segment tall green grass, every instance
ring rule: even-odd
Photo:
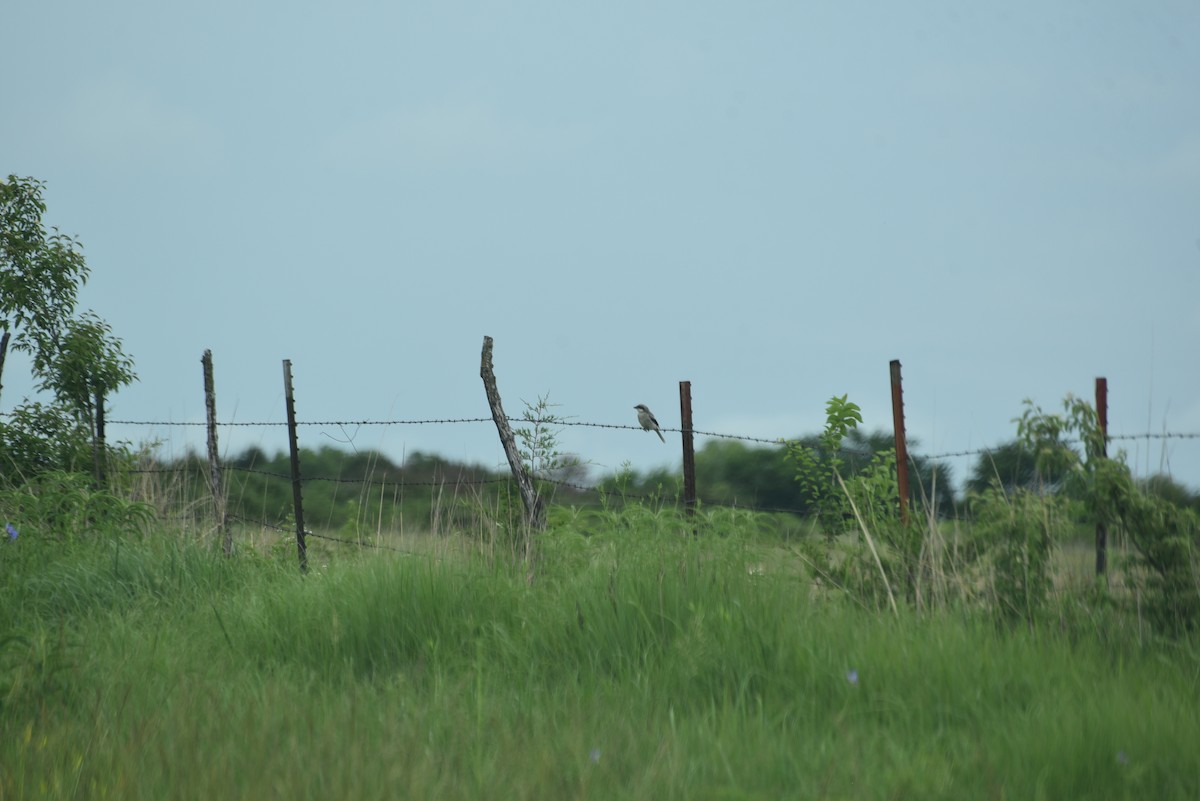
[[[96,543],[18,560],[12,546],[0,551],[3,646],[0,650],[0,798],[655,798],[1200,798],[1200,653],[1193,643],[1146,643],[1100,635],[1066,615],[1040,626],[1005,628],[970,612],[879,614],[813,593],[810,579],[756,543],[735,518],[716,521],[695,538],[672,515],[627,512],[588,526],[588,537],[568,520],[543,536],[534,582],[523,565],[449,549],[422,556],[373,551],[340,555],[301,578],[289,559],[240,552],[232,560],[178,539]]]

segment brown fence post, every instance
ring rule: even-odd
[[[901,372],[901,364],[899,360],[891,360],[890,365],[891,388],[899,500],[900,520],[907,525],[908,519],[909,480]]]
[[[218,535],[222,538],[223,549],[226,556],[232,555],[232,534],[228,528],[221,468],[219,458],[212,351],[206,348],[202,356],[202,361],[207,427],[207,449],[209,465],[209,485],[213,500]]]
[[[1098,422],[1102,437],[1100,458],[1106,458],[1108,436],[1107,431],[1108,406],[1107,401],[1107,380],[1103,377],[1096,377],[1095,382],[1095,399]],[[1107,561],[1107,521],[1099,518],[1096,523],[1096,575],[1101,576],[1106,573]]]
[[[2,383],[3,372],[10,339],[10,331],[5,331],[0,337],[0,391],[3,388]]]
[[[689,517],[694,516],[697,498],[696,485],[694,443],[690,381],[680,381],[679,386],[681,410],[681,418],[683,461],[683,499],[685,514]]]
[[[545,527],[545,514],[544,501],[537,492],[532,479],[520,457],[513,433],[504,413],[494,374],[492,353],[493,349],[493,339],[489,336],[485,336],[481,356],[481,377],[485,387],[485,391],[496,427],[511,470],[525,505],[529,527],[535,531],[539,531]],[[527,537],[525,544],[525,557],[532,564],[533,548],[532,537]]]
[[[95,427],[93,445],[94,475],[97,489],[103,489],[106,481],[106,437],[105,426],[105,397],[102,390],[98,389],[94,392],[95,418]]]
[[[289,437],[291,475],[298,556],[301,573],[307,573],[306,531],[305,533],[302,504],[301,479],[291,366],[290,360],[284,359],[283,364],[286,408]]]

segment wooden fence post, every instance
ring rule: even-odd
[[[504,413],[493,370],[493,338],[485,335],[481,357],[481,376],[494,421],[513,476],[517,483],[527,514],[527,521],[531,531],[541,531],[545,525],[545,514],[544,501],[537,492],[533,481],[520,457],[513,433]],[[525,539],[525,558],[532,563],[533,548],[532,537],[528,535]]]
[[[679,385],[681,412],[682,444],[683,452],[683,498],[685,514],[689,517],[694,516],[697,499],[695,465],[694,442],[690,381],[681,381]]]
[[[2,386],[3,371],[11,335],[9,331],[5,331],[0,337],[0,391],[2,391],[3,385]]]
[[[286,408],[289,437],[291,475],[298,556],[300,570],[302,574],[307,572],[306,532],[304,526],[299,455],[290,360],[284,359],[283,364]]]
[[[221,467],[219,458],[212,351],[206,348],[202,356],[202,361],[207,427],[207,449],[209,465],[209,485],[213,500],[218,535],[222,540],[225,556],[232,556],[232,534],[228,527]]]
[[[901,364],[899,360],[891,360],[890,364],[891,390],[893,411],[894,435],[899,499],[899,510],[902,523],[908,524],[909,478],[901,374]]]
[[[94,394],[95,414],[95,425],[93,445],[94,476],[97,489],[103,489],[106,481],[106,447],[105,414],[104,408],[105,400],[103,390],[97,389]]]
[[[1095,392],[1096,410],[1100,431],[1103,438],[1101,445],[1101,457],[1106,458],[1108,437],[1107,430],[1108,407],[1107,400],[1107,380],[1103,377],[1096,377],[1095,382]],[[1107,558],[1107,521],[1099,518],[1096,523],[1096,556],[1095,567],[1097,577],[1106,574]]]

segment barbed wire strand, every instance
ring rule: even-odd
[[[344,484],[360,484],[383,488],[422,487],[501,484],[512,482],[512,477],[497,477],[482,479],[457,478],[426,481],[394,481],[317,476],[300,478],[305,482],[328,482]],[[297,426],[316,427],[435,425],[493,422],[491,417],[470,418],[435,418],[404,420],[298,421]],[[578,492],[634,501],[667,504],[677,507],[682,504],[682,497],[633,493],[623,490],[584,485],[541,477],[544,483]],[[567,420],[544,421],[507,417],[509,424],[538,424],[544,422],[554,425],[614,430],[642,431],[640,426]],[[770,507],[697,499],[698,506],[762,513],[805,514],[801,509]],[[1200,432],[1147,432],[1135,434],[1110,434],[1107,439],[1115,442],[1145,440],[1198,439]],[[792,442],[784,438],[769,438],[693,429],[692,435],[785,447]],[[981,455],[1001,450],[1003,445],[929,454],[911,453],[912,460],[930,461]],[[334,543],[390,551],[414,556],[419,554],[384,544],[352,540],[306,531],[306,536]],[[109,425],[156,427],[208,427],[206,422],[180,421],[140,421],[108,420]],[[257,475],[289,481],[291,476],[283,473],[236,465],[222,465],[222,470]],[[187,473],[194,469],[203,475],[206,466],[194,465],[189,467],[140,468],[128,471],[133,474]],[[289,528],[227,512],[228,520],[290,534]],[[287,422],[218,422],[217,427],[285,427]],[[874,452],[852,448],[841,448],[840,453],[873,458]],[[681,428],[663,428],[666,433],[685,433]],[[1066,439],[1063,444],[1081,444],[1079,439]]]
[[[469,418],[435,418],[404,420],[314,421],[297,421],[297,426],[319,427],[418,425],[458,424],[492,422],[490,417]],[[1187,439],[1200,439],[1200,432],[1147,432],[1134,434],[1110,434],[1108,441]],[[785,445],[792,440],[692,429],[692,435],[779,446]],[[971,456],[994,452],[1003,446],[992,446],[930,454],[912,453],[913,458],[931,460]],[[206,427],[208,423],[189,421],[154,421],[110,420],[108,424],[153,427]],[[565,420],[554,420],[549,423],[554,425],[616,430],[642,431],[640,426]],[[285,427],[287,422],[217,422],[217,427]],[[543,421],[506,417],[510,424],[536,424]],[[845,448],[840,452],[871,456],[875,454],[860,449]],[[684,433],[682,428],[662,428],[666,433]],[[1064,444],[1078,444],[1080,440],[1064,440]]]
[[[428,486],[444,486],[450,479],[424,481],[406,480],[387,481],[362,478],[352,478],[317,476],[301,476],[301,482],[321,482],[351,484],[370,484],[374,486],[398,488]],[[190,466],[151,468],[139,468],[128,470],[128,474],[186,474],[194,471],[202,475],[207,474],[208,466],[198,464]],[[260,475],[291,482],[291,475],[273,471],[223,464],[221,471]],[[481,485],[503,483],[511,481],[511,477],[492,477],[480,479],[457,478],[452,481],[455,485]]]
[[[323,482],[377,486],[381,488],[427,487],[443,486],[450,482],[455,486],[501,484],[512,481],[511,477],[498,477],[479,479],[456,478],[425,481],[398,480],[394,481],[321,476],[307,476],[300,479],[305,482]],[[492,418],[433,418],[410,420],[315,421],[296,424],[311,426],[429,425],[491,422]],[[578,492],[597,494],[629,500],[661,502],[666,498],[650,495],[640,495],[542,478],[543,481]],[[909,456],[914,462],[923,461],[927,462],[988,454],[1002,449],[1003,445],[928,454],[913,453]],[[1136,434],[1114,434],[1108,436],[1109,441],[1188,439],[1200,438],[1200,433],[1184,432],[1148,432]],[[774,439],[693,429],[693,435],[780,446],[790,444],[785,438]],[[799,509],[761,507],[697,499],[704,506],[761,512],[801,514]],[[564,420],[553,420],[553,425],[616,430],[642,431],[639,426]],[[292,476],[276,472],[236,465],[223,465],[224,470],[253,474],[290,481]],[[207,426],[198,422],[140,421],[113,420],[112,424],[151,426]],[[129,471],[135,473],[186,472],[188,468],[153,468]],[[871,458],[874,452],[853,448],[841,448],[839,453]],[[226,426],[287,426],[279,422],[262,423],[247,422],[243,423],[217,423]],[[509,424],[536,424],[542,421],[508,417]],[[1062,444],[1079,444],[1080,440],[1067,438]],[[667,433],[684,433],[682,429],[665,428]]]
[[[671,501],[673,505],[680,505],[683,501],[682,496],[653,495],[633,493],[617,489],[609,489],[597,486],[589,487],[564,481],[560,481],[544,477],[537,480],[581,492],[599,494],[626,500],[661,502]],[[702,507],[707,506],[748,511],[799,514],[805,514],[804,510],[788,508],[761,507],[733,502],[719,502],[701,498],[696,498],[697,504]]]
[[[424,425],[491,422],[492,418],[434,418],[407,420],[364,421],[318,421],[296,424],[309,426]],[[388,482],[325,476],[307,476],[300,479],[305,482],[327,482],[349,484],[377,484],[384,487],[412,487],[445,485],[446,480],[422,481],[401,480]],[[928,454],[910,453],[910,460],[929,462],[995,453],[1005,445]],[[1188,439],[1200,439],[1200,433],[1188,432],[1147,432],[1135,434],[1115,434],[1107,436],[1109,441]],[[693,435],[780,446],[788,446],[789,440],[767,438],[693,429]],[[554,420],[551,424],[556,425],[618,430],[642,431],[639,426],[564,420]],[[112,420],[112,424],[147,426],[207,426],[200,422],[147,421]],[[242,466],[224,465],[223,469],[267,476],[291,481],[290,475]],[[455,479],[455,485],[481,485],[502,483],[512,480],[508,477],[480,479]],[[284,422],[232,422],[216,424],[220,426],[287,426]],[[840,448],[839,454],[873,458],[875,452],[854,448]],[[133,473],[173,472],[173,468],[132,470]],[[508,417],[510,423],[529,423],[536,424],[541,421]],[[1081,444],[1079,439],[1065,439],[1062,444]],[[662,430],[671,433],[683,433],[682,429],[667,428]],[[579,491],[593,491],[577,485],[569,485]]]

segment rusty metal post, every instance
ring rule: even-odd
[[[1096,377],[1095,382],[1095,398],[1097,418],[1102,437],[1100,458],[1106,458],[1107,452],[1107,427],[1108,419],[1107,380],[1103,377]],[[1096,523],[1096,575],[1101,576],[1106,573],[1107,561],[1107,521],[1099,518]]]
[[[307,573],[307,560],[306,535],[303,516],[300,466],[292,379],[290,360],[284,359],[283,364],[286,408],[289,437],[291,475],[298,556],[301,573]]]
[[[890,365],[891,388],[898,487],[900,516],[902,523],[908,524],[909,477],[902,389],[901,366],[900,360],[891,360]]]
[[[681,410],[681,423],[683,446],[683,499],[685,514],[689,517],[694,516],[696,503],[696,484],[694,443],[690,381],[681,381],[679,385]]]
[[[222,475],[219,457],[212,351],[206,348],[202,356],[202,360],[207,427],[207,450],[209,465],[209,485],[213,500],[218,535],[222,540],[225,556],[232,556],[232,534],[228,526]]]

